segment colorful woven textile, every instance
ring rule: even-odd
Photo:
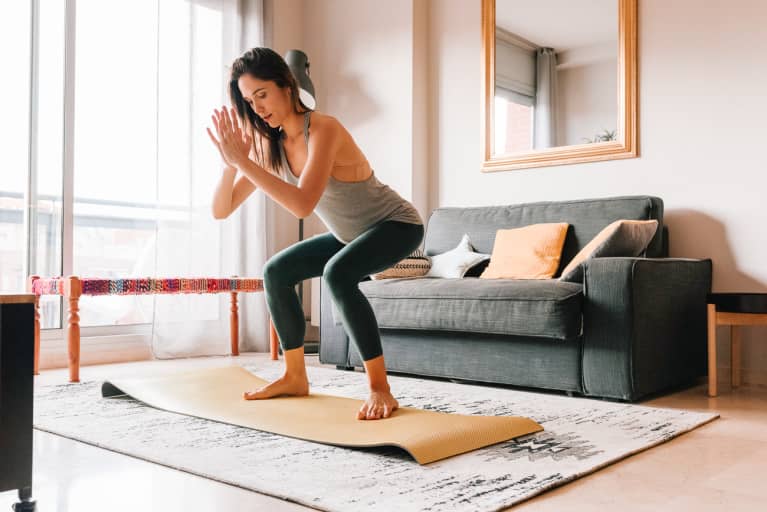
[[[40,278],[33,281],[32,292],[36,295],[64,295],[64,286],[65,278],[52,278],[44,279]]]
[[[116,279],[84,278],[80,279],[82,295],[134,295],[157,294],[208,293],[241,292],[256,292],[263,291],[263,284],[261,279],[242,278],[134,278]],[[67,278],[61,277],[54,278],[40,278],[33,281],[32,292],[36,295],[64,295],[64,284]]]

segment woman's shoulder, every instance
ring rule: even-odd
[[[310,121],[310,128],[330,129],[334,130],[343,128],[342,124],[334,117],[328,114],[314,110],[309,113]]]
[[[322,141],[322,145],[332,143],[334,146],[346,140],[346,130],[336,118],[330,115],[316,111],[312,111],[307,115],[309,116],[308,131],[308,140]]]

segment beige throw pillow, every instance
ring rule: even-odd
[[[559,280],[573,282],[581,282],[583,274],[583,264],[587,259],[599,257],[636,257],[645,251],[657,230],[658,220],[631,220],[621,219],[610,224],[597,234],[587,245],[582,248],[563,270]]]
[[[501,229],[497,230],[489,265],[479,277],[485,279],[501,278],[512,279],[551,279],[557,271],[569,223],[541,223],[514,229]]]

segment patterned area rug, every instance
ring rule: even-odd
[[[35,428],[48,432],[322,510],[355,512],[360,510],[497,511],[604,467],[608,464],[661,443],[719,417],[715,414],[681,411],[473,385],[391,376],[390,384],[401,405],[451,413],[528,416],[543,425],[546,431],[421,466],[404,451],[394,448],[350,449],[324,445],[153,409],[128,398],[102,399],[99,382],[36,387]],[[366,398],[366,375],[309,366],[308,371],[313,391],[360,399]],[[249,370],[268,381],[282,374],[282,366],[267,362],[245,366]]]

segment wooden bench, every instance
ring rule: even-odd
[[[40,295],[57,295],[65,297],[69,306],[69,314],[67,324],[67,339],[70,382],[79,382],[80,350],[80,333],[79,300],[80,296],[173,294],[206,293],[230,293],[231,297],[230,333],[231,355],[235,356],[239,355],[239,342],[238,293],[263,292],[263,279],[234,277],[228,278],[127,278],[123,279],[81,278],[77,276],[42,278],[38,276],[29,276],[27,283],[27,291],[35,295],[34,310],[34,375],[39,374],[39,350],[40,344],[39,299]],[[270,345],[271,359],[277,360],[278,337],[270,320]]]

